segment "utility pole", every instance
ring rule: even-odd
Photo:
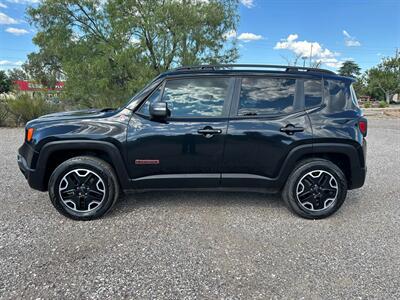
[[[306,59],[307,61],[307,56],[304,56],[302,57],[303,61],[303,67],[305,67]]]
[[[311,42],[310,52],[309,63],[309,67],[311,67],[312,53],[313,45]]]

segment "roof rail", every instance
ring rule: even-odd
[[[247,64],[246,64],[219,64],[215,65],[204,65],[184,66],[173,69],[173,71],[179,71],[202,70],[214,70],[223,69],[246,68],[270,69],[283,69],[287,72],[296,72],[300,71],[311,72],[315,72],[331,74],[337,74],[334,72],[329,70],[316,68],[304,67],[294,66],[272,65]]]

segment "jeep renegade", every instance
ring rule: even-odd
[[[17,158],[20,169],[33,189],[48,191],[52,204],[62,214],[75,220],[88,220],[101,217],[112,208],[122,191],[138,191],[168,189],[203,189],[266,192],[280,192],[288,208],[301,217],[315,219],[327,217],[337,211],[346,198],[347,190],[359,188],[364,184],[366,173],[366,149],[367,121],[358,105],[351,78],[340,76],[331,71],[311,68],[253,65],[206,65],[179,68],[160,75],[122,107],[117,109],[89,110],[50,114],[26,123],[25,139]]]

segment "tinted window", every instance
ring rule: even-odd
[[[271,78],[261,78],[251,77],[249,78],[243,78],[242,81],[238,115],[255,114],[272,114],[287,113],[293,111],[293,106],[295,91],[295,79]]]
[[[352,98],[353,105],[358,108],[359,107],[358,100],[356,93],[354,89],[353,83],[350,87],[350,90]]]
[[[209,77],[207,78],[178,79],[167,81],[164,91],[162,101],[168,102],[168,106],[171,111],[171,117],[194,117],[198,116],[213,117],[222,116],[224,101],[227,95],[230,79],[228,78],[217,78]]]
[[[306,108],[316,106],[321,104],[322,100],[322,85],[320,80],[304,80],[304,90],[305,104]]]
[[[148,116],[150,115],[149,110],[150,104],[153,103],[157,102],[159,100],[161,93],[161,87],[159,87],[150,95],[146,101],[139,110],[139,112],[143,114]]]
[[[327,104],[327,110],[331,112],[336,112],[345,110],[354,109],[355,107],[352,100],[350,89],[350,84],[341,81],[331,80],[326,80],[324,84],[325,88],[324,94],[326,99],[324,100]]]

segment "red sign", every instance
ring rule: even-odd
[[[62,90],[64,86],[64,82],[56,82],[56,83],[54,88],[49,88],[45,86],[40,83],[28,81],[18,80],[13,82],[16,86],[17,85],[20,91],[41,91],[45,90],[46,91],[58,91]]]

